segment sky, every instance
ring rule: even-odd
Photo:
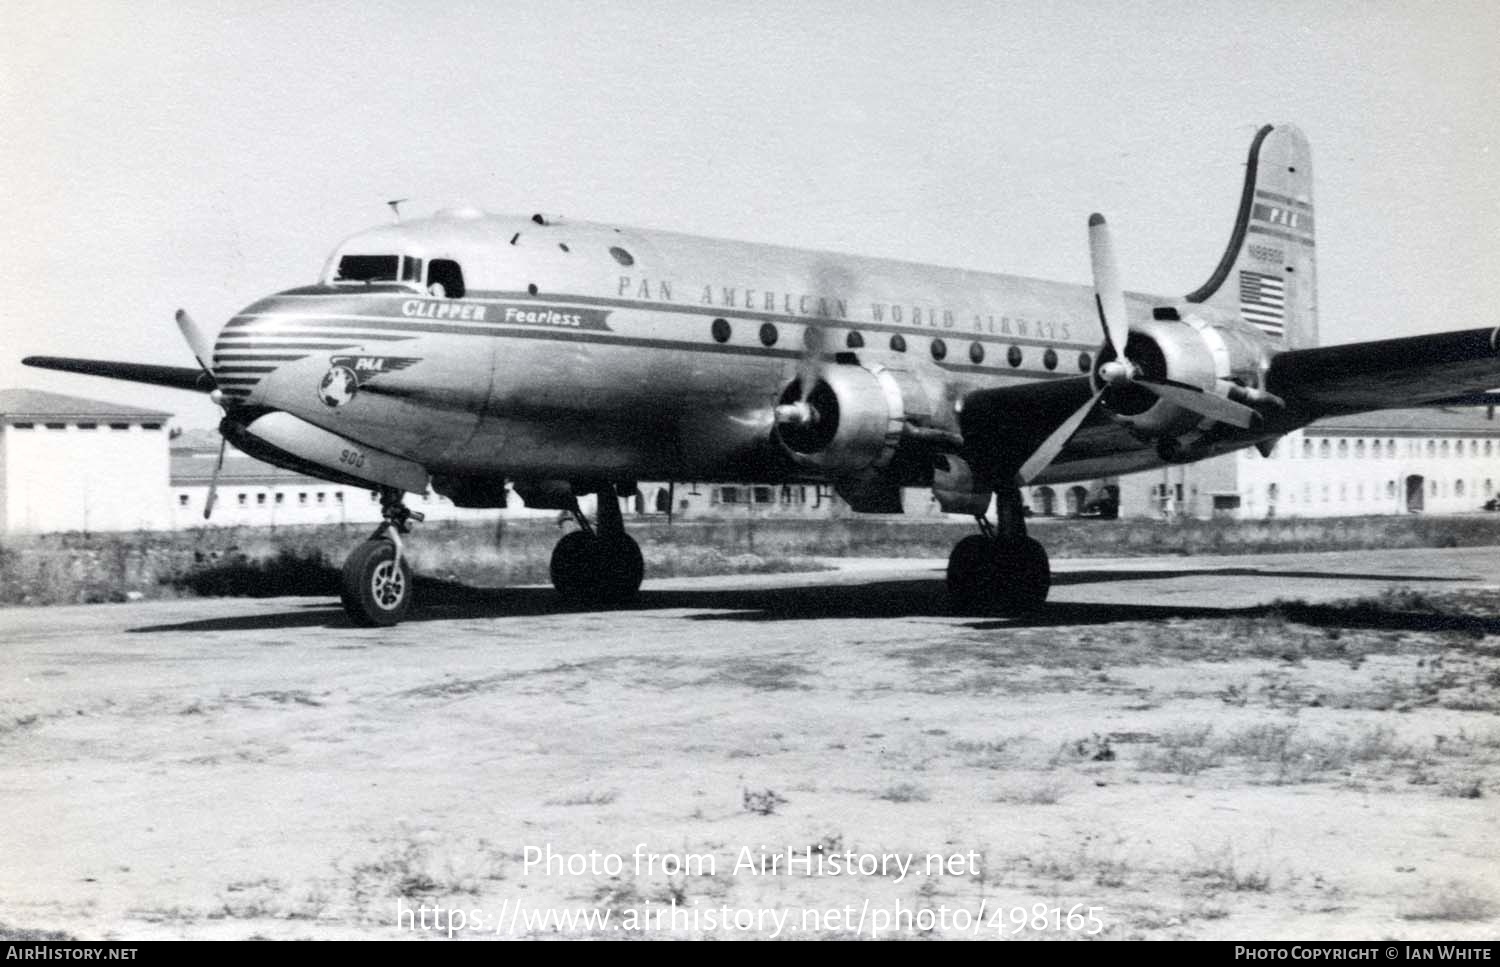
[[[460,204],[1087,282],[1086,216],[1108,214],[1126,288],[1171,295],[1191,291],[1209,275],[1231,231],[1248,143],[1261,123],[1295,122],[1313,142],[1322,340],[1332,343],[1494,324],[1500,248],[1500,5],[1462,0],[1222,0],[1131,2],[619,2],[161,2],[2,0],[8,25],[0,38],[0,216],[0,387],[25,386],[173,410],[185,426],[213,426],[218,411],[197,395],[24,368],[18,359],[36,353],[193,365],[171,319],[181,305],[210,330],[263,294],[312,281],[341,238],[390,218],[384,200],[406,196],[409,216]]]

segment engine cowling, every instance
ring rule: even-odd
[[[1270,357],[1269,343],[1260,331],[1233,320],[1214,321],[1195,316],[1172,319],[1158,318],[1132,325],[1125,353],[1144,379],[1189,385],[1211,393],[1230,396],[1247,389],[1252,393],[1259,388]],[[1106,388],[1102,402],[1117,420],[1140,438],[1150,440],[1175,437],[1203,429],[1213,421],[1162,398],[1142,386],[1127,384]],[[1093,376],[1098,386],[1100,368],[1116,357],[1107,345],[1094,365]]]
[[[920,397],[920,391],[903,390],[901,377],[886,368],[844,364],[824,368],[804,398],[802,381],[793,381],[782,394],[777,409],[775,438],[798,465],[836,477],[882,469],[893,460],[908,422],[908,406]]]

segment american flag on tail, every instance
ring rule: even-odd
[[[1239,272],[1240,308],[1243,318],[1274,338],[1280,338],[1284,335],[1285,315],[1285,280],[1276,275],[1245,270]]]

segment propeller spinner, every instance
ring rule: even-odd
[[[1127,356],[1130,328],[1108,225],[1103,215],[1094,212],[1089,219],[1089,242],[1096,308],[1112,358],[1097,367],[1097,386],[1090,398],[1051,433],[1023,464],[1017,474],[1017,486],[1025,486],[1050,465],[1107,391],[1115,387],[1138,386],[1168,402],[1217,421],[1243,428],[1250,428],[1257,415],[1253,409],[1197,386],[1165,379],[1147,378],[1140,366]]]

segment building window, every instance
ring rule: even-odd
[[[1341,459],[1347,459],[1349,455],[1349,445],[1347,439],[1341,439],[1338,444],[1338,457]]]
[[[1456,497],[1463,497],[1465,492],[1464,481],[1461,479],[1455,480],[1454,491]]]
[[[1365,441],[1361,439],[1356,442],[1355,449],[1355,455],[1356,459],[1364,459],[1366,455]]]
[[[276,493],[274,497],[274,503],[277,505],[281,505],[284,501],[284,494],[280,493]]]
[[[264,506],[266,502],[266,493],[260,493],[256,495],[256,504],[259,506]]]
[[[1486,440],[1484,446],[1484,455],[1489,458],[1492,454],[1493,440]]]
[[[131,424],[120,422],[113,422],[108,425],[111,430],[129,430]]]
[[[248,495],[242,492],[237,495],[237,503],[243,507],[248,505]]]
[[[299,492],[298,497],[298,501],[299,505],[307,505],[308,494],[305,492]]]
[[[1331,454],[1331,444],[1329,440],[1325,439],[1319,443],[1319,456],[1324,459],[1328,459]]]
[[[91,422],[81,422],[77,424],[77,429],[82,430],[94,430],[98,428],[98,424]]]
[[[752,488],[752,498],[754,503],[759,504],[771,504],[775,502],[775,493],[773,488],[769,486],[756,486]]]
[[[1313,442],[1309,439],[1303,439],[1303,458],[1311,458],[1313,455]]]
[[[1440,447],[1440,453],[1442,458],[1448,458],[1450,455],[1450,448],[1449,441],[1443,440]]]
[[[1396,495],[1396,484],[1394,480],[1388,480],[1386,486],[1386,496],[1393,499]]]
[[[740,502],[740,488],[736,486],[725,486],[717,488],[718,502],[726,504],[734,504]]]
[[[1375,440],[1372,444],[1371,449],[1372,459],[1380,459],[1382,455],[1382,449],[1380,440]]]
[[[178,497],[178,502],[179,506],[184,507],[188,506],[189,500],[189,496],[186,494],[180,494]]]
[[[334,495],[336,502],[340,504],[344,503],[344,493],[341,491],[337,491]]]
[[[316,497],[317,503],[320,505],[324,503],[326,495],[325,492],[317,492]]]
[[[1428,440],[1426,446],[1426,451],[1429,458],[1436,456],[1436,442],[1433,440]]]

